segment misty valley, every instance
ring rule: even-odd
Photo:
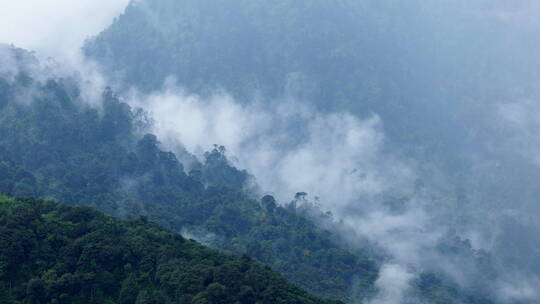
[[[111,0],[51,1],[0,2],[0,106],[0,304],[88,303],[125,304],[528,304],[540,303],[540,225],[539,217],[540,179],[540,39],[540,3],[532,0],[425,1],[367,0]]]

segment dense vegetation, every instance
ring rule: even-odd
[[[221,147],[207,153],[204,162],[197,164],[187,175],[174,154],[161,150],[156,137],[150,134],[138,135],[146,123],[145,115],[122,102],[109,91],[105,91],[100,109],[85,104],[70,78],[38,80],[21,63],[20,72],[13,80],[0,79],[0,193],[8,193],[18,197],[25,196],[52,198],[69,205],[79,204],[93,207],[108,214],[125,217],[145,216],[171,230],[189,232],[209,241],[212,246],[240,254],[246,254],[283,273],[286,278],[321,296],[343,299],[350,299],[352,285],[360,292],[355,296],[363,297],[373,292],[373,284],[377,276],[377,268],[374,262],[366,256],[363,249],[348,249],[339,245],[338,238],[330,232],[320,229],[292,203],[289,207],[278,206],[271,196],[261,200],[255,199],[243,192],[243,184],[249,177],[246,172],[239,171],[229,165]],[[32,56],[19,49],[16,53],[22,62],[34,60]],[[25,102],[21,92],[32,92],[29,102]]]
[[[46,201],[0,197],[0,287],[0,303],[112,303],[127,304],[160,303],[195,303],[199,304],[238,303],[298,304],[337,303],[318,299],[286,281],[278,274],[246,257],[235,258],[204,247],[177,234],[169,232],[142,218],[122,221],[97,212],[87,207],[69,207]]]

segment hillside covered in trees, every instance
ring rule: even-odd
[[[103,93],[100,105],[90,105],[80,91],[75,77],[49,77],[32,55],[24,50],[9,48],[17,65],[16,73],[0,78],[0,191],[19,197],[37,197],[53,199],[68,205],[86,205],[114,216],[135,217],[143,216],[173,231],[197,235],[211,246],[240,255],[244,254],[271,267],[283,274],[285,278],[322,297],[344,300],[350,302],[371,297],[378,291],[375,285],[379,273],[377,257],[371,255],[368,242],[361,247],[347,245],[336,231],[319,227],[312,217],[323,215],[321,211],[295,201],[290,204],[278,204],[270,195],[259,199],[243,187],[250,177],[246,172],[237,170],[228,163],[224,149],[217,147],[205,154],[205,159],[187,171],[174,154],[162,150],[156,137],[145,132],[149,119],[143,111],[131,108],[108,89]],[[481,298],[463,291],[449,279],[427,272],[417,278],[411,292],[429,303],[483,303]],[[472,249],[464,246],[465,252]]]
[[[505,78],[487,68],[490,60],[498,60],[497,72],[515,73],[517,69],[513,63],[499,57],[496,33],[488,30],[489,20],[479,19],[477,13],[490,6],[480,1],[473,3],[469,1],[380,1],[374,0],[314,1],[274,1],[147,0],[132,2],[113,24],[86,44],[84,50],[88,57],[101,63],[107,74],[120,79],[122,84],[146,91],[159,90],[170,75],[189,92],[207,95],[223,89],[244,103],[260,98],[267,100],[293,98],[315,105],[323,111],[347,110],[364,117],[372,112],[391,122],[385,126],[387,132],[400,148],[408,150],[427,150],[426,156],[456,165],[453,153],[466,132],[461,124],[437,109],[458,108],[460,100],[473,98],[484,99],[491,95],[489,84],[500,84]],[[500,95],[505,95],[502,83],[497,89]]]
[[[277,204],[271,196],[262,202],[243,192],[243,184],[249,177],[246,172],[240,171],[229,165],[223,151],[217,148],[206,154],[206,159],[187,173],[174,154],[161,150],[157,138],[150,134],[139,133],[145,122],[144,115],[121,101],[109,90],[104,93],[101,110],[84,103],[69,79],[47,79],[41,82],[25,71],[25,62],[13,83],[3,78],[0,94],[0,191],[14,195],[52,198],[69,205],[86,205],[115,216],[145,216],[171,230],[201,232],[202,236],[213,235],[212,246],[241,254],[246,254],[284,273],[287,278],[321,295],[347,298],[354,281],[365,294],[371,289],[377,273],[375,263],[360,249],[354,252],[339,245],[337,238],[331,232],[320,229],[305,216]],[[31,55],[21,50],[13,50],[22,62],[36,60]],[[20,93],[27,90],[33,92],[30,103],[23,103]]]
[[[48,201],[28,199],[14,199],[2,196],[0,200],[0,239],[2,243],[0,250],[0,303],[67,303],[99,303],[140,304],[193,303],[204,304],[247,303],[327,304],[340,302],[324,301],[311,296],[299,288],[289,283],[277,273],[245,256],[238,258],[226,255],[204,247],[193,241],[159,227],[144,218],[121,220],[99,213],[87,207],[69,207]]]

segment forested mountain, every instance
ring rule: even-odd
[[[453,118],[443,114],[450,105],[455,106],[463,98],[477,98],[485,92],[487,82],[483,77],[497,78],[497,74],[483,68],[492,54],[484,52],[493,42],[493,33],[484,31],[482,21],[476,29],[469,26],[478,22],[476,9],[487,9],[484,3],[465,5],[460,1],[450,4],[443,1],[322,1],[266,1],[153,0],[131,2],[124,14],[98,36],[89,40],[84,49],[88,57],[101,63],[108,74],[118,76],[123,83],[147,91],[160,89],[166,79],[172,75],[181,86],[192,92],[205,95],[223,89],[245,103],[256,98],[270,99],[292,97],[314,104],[325,111],[348,110],[363,116],[374,112],[392,123],[384,127],[402,149],[429,150],[426,154],[446,161],[466,132]],[[460,18],[458,27],[452,18]]]
[[[414,191],[431,182],[444,189],[442,195],[428,195],[429,206],[423,210],[438,222],[444,233],[456,230],[468,245],[450,243],[440,247],[474,257],[480,251],[481,265],[490,264],[499,270],[499,277],[481,267],[480,277],[453,273],[454,266],[448,266],[456,281],[471,281],[476,294],[483,294],[479,285],[488,286],[503,302],[536,303],[540,297],[536,287],[540,279],[540,271],[537,266],[540,228],[537,220],[540,170],[538,133],[540,112],[538,104],[540,69],[537,14],[540,9],[536,1],[491,0],[487,1],[382,1],[378,0],[306,1],[145,0],[132,2],[110,27],[86,43],[84,50],[86,57],[101,64],[105,73],[118,81],[120,92],[134,87],[146,93],[160,92],[169,79],[174,79],[179,87],[204,97],[223,90],[244,106],[264,101],[272,106],[289,99],[314,107],[321,113],[349,112],[360,118],[376,115],[381,121],[386,148],[423,167],[415,172]],[[352,203],[344,213],[367,212]],[[459,261],[457,269],[477,269]],[[368,178],[359,183],[358,187],[371,187]],[[322,157],[313,162],[316,166],[328,160]],[[432,228],[419,224],[418,231]],[[337,171],[317,176],[325,178]],[[326,148],[322,145],[309,148]]]
[[[18,49],[9,48],[18,68],[0,78],[0,192],[20,197],[29,196],[55,199],[67,205],[86,205],[115,216],[128,217],[144,216],[170,230],[196,235],[214,247],[238,254],[245,254],[279,271],[289,280],[322,297],[340,299],[351,302],[373,296],[377,290],[375,282],[379,274],[378,262],[369,253],[367,241],[361,247],[346,245],[336,231],[321,228],[311,219],[325,215],[321,211],[302,203],[302,193],[290,204],[278,205],[270,195],[257,200],[243,187],[249,175],[229,165],[223,148],[217,147],[205,154],[205,161],[194,165],[188,174],[173,153],[162,151],[156,136],[143,133],[150,120],[142,110],[133,109],[123,102],[109,89],[104,92],[100,106],[86,103],[74,77],[50,77],[31,53]],[[420,270],[411,295],[415,299],[420,298],[430,303],[479,303],[481,297],[470,296],[448,278]],[[472,249],[458,245],[466,252]],[[447,251],[455,251],[456,246]]]
[[[135,303],[139,304],[192,303],[264,303],[317,304],[341,302],[324,301],[311,296],[299,288],[289,283],[277,273],[245,256],[237,258],[204,247],[193,241],[159,227],[143,218],[124,220],[116,219],[97,212],[87,207],[69,207],[48,201],[28,199],[13,199],[1,196],[0,201],[0,237],[2,244],[0,251],[0,303],[101,303]]]
[[[82,204],[116,216],[145,216],[174,231],[190,230],[207,235],[215,235],[214,247],[247,254],[285,274],[287,278],[321,295],[347,298],[354,281],[364,293],[369,293],[376,276],[376,265],[359,248],[355,253],[339,246],[332,233],[320,229],[291,205],[290,210],[276,204],[271,196],[260,202],[243,192],[243,183],[249,178],[246,172],[239,171],[229,165],[222,149],[217,148],[207,153],[204,163],[196,165],[187,175],[174,154],[162,151],[155,136],[150,134],[138,135],[138,130],[143,129],[146,122],[144,114],[131,108],[117,99],[110,90],[104,92],[101,108],[94,108],[82,101],[75,85],[67,79],[45,78],[44,82],[32,77],[33,71],[26,69],[26,63],[21,63],[20,73],[12,80],[0,79],[2,86],[0,97],[0,192],[14,195],[53,198],[67,204]],[[13,50],[22,62],[35,62],[33,56],[21,50]],[[26,104],[23,95],[29,98]]]

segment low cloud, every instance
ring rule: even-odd
[[[184,149],[201,157],[213,144],[224,145],[234,165],[249,172],[255,176],[258,185],[263,192],[273,194],[282,203],[289,203],[296,192],[307,192],[311,200],[317,202],[323,211],[331,211],[342,226],[364,240],[368,240],[392,258],[390,263],[383,265],[382,274],[378,282],[382,294],[372,303],[394,303],[408,288],[408,281],[414,275],[404,268],[410,264],[419,266],[430,258],[435,259],[435,248],[445,229],[434,224],[434,217],[426,211],[432,197],[417,189],[418,171],[414,162],[392,152],[387,147],[382,122],[377,115],[362,119],[345,112],[323,114],[304,104],[286,99],[264,104],[254,101],[248,104],[240,104],[227,94],[217,92],[213,97],[207,98],[187,94],[170,82],[162,90],[145,96],[132,91],[129,104],[148,110],[156,121],[150,131],[156,134],[166,148],[175,151]]]
[[[406,295],[407,290],[409,289],[410,283],[414,276],[414,275],[401,265],[391,264],[386,264],[380,270],[379,277],[375,284],[379,291],[377,296],[368,303],[371,304],[391,304],[402,303]]]
[[[498,291],[498,296],[506,302],[512,303],[519,302],[532,303],[540,298],[540,292],[538,288],[540,285],[540,280],[536,277],[525,277],[522,275],[516,275],[512,276],[508,276],[507,278],[512,280],[508,280],[499,282]]]
[[[3,12],[0,22],[0,42],[14,45],[36,51],[45,56],[51,56],[57,58],[73,58],[78,56],[79,50],[85,39],[98,33],[111,23],[113,19],[121,13],[128,4],[130,0],[49,0],[45,1],[25,0],[17,1],[0,1],[0,11]]]
[[[224,145],[237,166],[254,174],[262,189],[275,194],[283,203],[292,198],[293,193],[304,191],[331,205],[325,206],[334,211],[346,213],[350,202],[357,200],[369,201],[387,193],[402,195],[412,194],[416,176],[411,166],[401,159],[385,151],[385,140],[380,119],[375,115],[363,120],[345,112],[326,114],[319,113],[309,106],[290,100],[282,100],[267,104],[255,102],[246,105],[238,103],[227,94],[217,94],[207,100],[187,93],[169,84],[164,91],[142,96],[135,93],[130,99],[132,105],[147,109],[156,120],[152,130],[169,149],[180,143],[189,151],[200,156],[214,144]]]

